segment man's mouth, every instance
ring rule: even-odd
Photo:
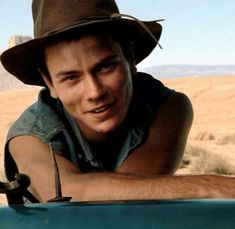
[[[112,106],[113,106],[114,102],[112,103],[106,104],[102,106],[96,108],[90,111],[92,113],[101,113],[107,110]]]

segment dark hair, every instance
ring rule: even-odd
[[[41,50],[37,53],[39,53],[37,57],[37,66],[38,64],[37,68],[40,73],[41,74],[42,74],[52,83],[51,77],[46,64],[45,58],[44,49]]]

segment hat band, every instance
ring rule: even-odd
[[[78,24],[78,22],[77,18],[73,19],[69,20],[71,21],[65,21],[67,22],[57,25],[59,26],[54,27],[53,31],[50,31],[45,33],[41,36],[42,35],[35,36],[35,38],[38,38],[47,36],[52,35],[58,32],[59,32],[65,28],[72,27]],[[85,23],[87,22],[96,20],[97,21],[101,20],[110,19],[110,17],[104,16],[96,16],[94,17],[88,17],[82,18],[79,20],[79,24]]]
[[[133,16],[127,14],[113,13],[110,16],[111,20],[112,18],[116,18],[125,17],[129,19],[133,19],[135,21],[149,34],[161,49],[162,49],[162,47],[159,42],[153,34],[145,24],[137,18]],[[158,20],[157,20],[152,21],[156,23],[159,22],[164,21],[164,19],[160,19]]]

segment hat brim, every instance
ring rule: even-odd
[[[62,37],[68,33],[77,32],[83,28],[87,29],[92,26],[102,26],[108,29],[109,28],[118,31],[118,35],[124,38],[129,39],[133,42],[133,51],[135,55],[135,60],[137,64],[140,62],[150,54],[157,44],[156,42],[147,32],[140,24],[133,20],[126,19],[120,18],[111,19],[92,21],[72,25],[63,30],[58,30],[58,31],[40,38],[30,40],[22,44],[13,47],[9,49],[2,53],[1,58],[2,64],[6,70],[17,78],[21,81],[26,84],[32,85],[45,86],[45,84],[37,68],[37,56],[40,49],[48,42],[52,41],[58,37]],[[143,22],[152,33],[157,40],[159,40],[161,35],[162,30],[162,26],[154,21]]]

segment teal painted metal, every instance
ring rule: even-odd
[[[30,228],[37,229],[37,228],[44,229],[63,229],[86,228],[119,228],[136,228],[148,228],[160,229],[170,228],[191,229],[195,228],[200,229],[207,228],[211,228],[215,229],[220,228],[226,229],[235,228],[235,200],[178,200],[174,201],[146,201],[108,202],[89,202],[77,203],[79,202],[63,203],[31,204],[26,206],[21,205],[8,207],[4,206],[0,206],[0,229],[26,229]]]

